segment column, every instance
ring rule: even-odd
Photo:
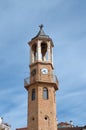
[[[30,53],[30,63],[34,63],[34,50],[33,52],[32,48],[31,46]]]
[[[34,51],[32,51],[32,63],[34,63]]]
[[[37,60],[40,61],[41,61],[41,42],[42,41],[38,40],[37,47]]]
[[[46,55],[43,56],[43,61],[46,61]]]
[[[48,57],[48,61],[51,62],[51,55],[50,46],[50,42],[51,41],[47,42],[47,47]]]

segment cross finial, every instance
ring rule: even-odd
[[[43,24],[41,24],[40,26],[39,24],[40,30],[42,30],[43,26]]]

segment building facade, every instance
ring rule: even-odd
[[[62,122],[58,123],[58,126],[57,124],[58,128],[73,128],[74,126],[72,121],[68,122]]]
[[[30,42],[28,42],[28,43],[30,47],[30,66],[29,64],[30,72],[30,76],[24,80],[24,86],[26,89],[28,93],[28,111],[27,128],[29,130],[57,130],[56,112],[56,100],[55,93],[57,89],[58,91],[58,81],[56,77],[53,72],[54,68],[53,63],[53,47],[54,47],[52,39],[47,35],[44,33],[43,29],[43,25],[40,25],[40,29],[37,35],[33,38],[32,38]]]
[[[0,130],[11,130],[11,126],[6,123],[3,122],[3,118],[1,116],[0,118]]]

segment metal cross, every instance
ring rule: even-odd
[[[40,30],[42,30],[43,26],[43,24],[41,24],[40,26],[39,24]]]

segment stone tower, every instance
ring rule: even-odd
[[[30,42],[28,42],[28,43],[30,47],[30,66],[29,64],[30,70],[30,77],[25,79],[24,82],[24,86],[28,92],[28,119],[27,124],[28,130],[57,130],[56,113],[56,100],[55,93],[57,89],[58,91],[58,81],[56,77],[53,73],[54,68],[53,65],[53,54],[52,50],[54,46],[52,40],[49,36],[44,33],[43,29],[43,25],[39,25],[40,29],[37,35],[33,38],[32,38]]]

